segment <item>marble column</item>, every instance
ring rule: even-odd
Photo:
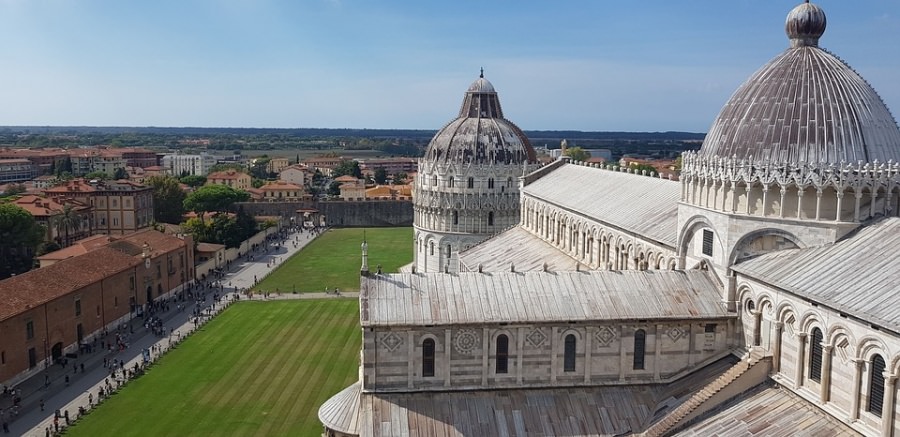
[[[820,399],[823,405],[824,404],[830,401],[830,394],[832,359],[833,345],[822,345],[822,372],[820,384]]]
[[[897,375],[888,372],[884,372],[884,399],[882,409],[882,436],[889,437],[893,434],[894,423],[893,419],[895,406],[894,405],[896,386],[896,381]]]
[[[862,359],[853,359],[855,366],[853,385],[851,392],[852,396],[852,400],[849,420],[852,422],[859,418],[859,407],[861,395],[861,386],[863,369],[866,363],[866,361]]]
[[[794,388],[798,389],[802,386],[803,380],[805,357],[806,342],[807,334],[805,333],[797,333],[798,341],[798,353],[796,363],[794,383]]]
[[[772,372],[777,374],[780,370],[781,351],[782,343],[783,322],[775,322],[775,342],[773,346],[772,352],[773,356],[772,367]]]

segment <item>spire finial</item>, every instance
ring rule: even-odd
[[[484,71],[483,66],[480,70],[480,76],[478,77],[483,78],[484,78]]]
[[[818,6],[806,0],[802,3],[790,11],[786,19],[785,28],[787,35],[791,42],[791,47],[818,46],[819,38],[823,35],[826,28],[827,20],[824,11]]]
[[[368,247],[366,239],[366,232],[364,227],[363,232],[364,239],[361,245],[362,258],[362,262],[360,272],[361,276],[369,276],[368,259]]]

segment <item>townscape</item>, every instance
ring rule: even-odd
[[[512,112],[483,68],[462,91],[462,102],[430,102],[446,108],[448,122],[435,131],[359,132],[272,132],[201,129],[131,131],[9,127],[0,134],[0,368],[2,433],[17,435],[119,435],[526,436],[575,435],[595,436],[900,435],[896,380],[900,370],[900,303],[895,262],[900,234],[900,129],[883,99],[858,72],[819,44],[827,36],[825,8],[806,1],[789,10],[784,25],[787,48],[771,47],[771,57],[723,102],[707,133],[627,134],[524,130],[505,115]],[[267,143],[265,150],[233,145]]]

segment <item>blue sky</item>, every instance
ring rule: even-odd
[[[783,29],[785,15],[800,1],[744,0],[545,1],[207,0],[104,1],[96,0],[0,0],[0,125],[45,125],[390,128],[438,129],[455,117],[465,90],[482,68],[499,93],[506,117],[527,130],[705,131],[729,96],[754,71],[789,45]],[[875,87],[895,114],[900,113],[900,6],[897,0],[820,0],[830,24],[820,44],[849,63]]]

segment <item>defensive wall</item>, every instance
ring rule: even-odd
[[[235,204],[237,208],[242,208],[253,216],[278,216],[288,219],[302,220],[306,214],[306,219],[318,224],[334,227],[369,227],[412,226],[413,220],[413,206],[411,201],[391,200],[378,200],[350,201],[337,200],[321,201],[291,202],[247,202]]]

